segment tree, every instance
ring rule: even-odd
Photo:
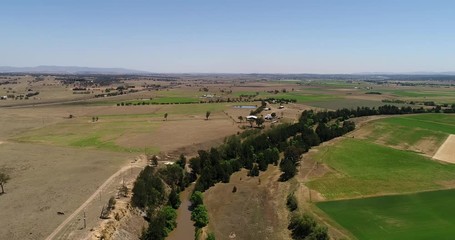
[[[279,179],[282,181],[286,181],[294,177],[297,171],[296,166],[292,159],[288,158],[284,158],[281,163],[280,166],[281,171],[283,172]]]
[[[168,113],[166,113],[164,114],[164,118],[167,122]]]
[[[177,213],[175,209],[169,206],[165,206],[161,211],[162,212],[158,214],[163,214],[166,222],[165,227],[166,235],[172,231],[177,225],[176,219],[177,217]],[[153,225],[150,227],[154,227]]]
[[[193,210],[191,214],[191,220],[195,222],[195,227],[201,228],[206,226],[208,223],[209,222],[208,213],[204,205],[200,205],[193,209]]]
[[[195,191],[192,195],[190,199],[190,200],[192,204],[192,208],[194,208],[198,206],[203,204],[203,197],[202,192],[198,191]]]
[[[259,169],[257,164],[254,164],[254,165],[251,170],[250,170],[248,175],[253,177],[255,176],[259,176]]]
[[[206,240],[215,240],[216,239],[214,234],[212,233],[208,233]]]
[[[239,121],[242,122],[243,122],[243,116],[238,116]]]
[[[155,155],[153,155],[152,159],[152,163],[154,166],[158,166],[158,157]]]
[[[167,237],[168,233],[166,229],[167,221],[166,215],[165,215],[164,211],[160,211],[157,215],[157,216],[151,218],[147,231],[143,233],[140,239],[143,240],[163,240]]]
[[[1,195],[2,194],[6,193],[4,191],[4,184],[5,184],[10,180],[10,176],[3,171],[5,170],[0,170],[0,185],[2,189]]]
[[[208,111],[206,113],[206,119],[207,121],[209,117],[211,113],[212,112]]]
[[[260,117],[255,120],[256,121],[256,125],[259,127],[263,126],[262,125],[265,121],[263,117]]]
[[[169,205],[171,205],[174,209],[178,209],[179,205],[180,207],[181,201],[178,194],[177,193],[174,189],[172,189],[169,195],[169,199],[168,201]]]
[[[314,219],[307,215],[294,215],[291,219],[290,223],[289,224],[288,229],[292,231],[292,235],[293,239],[303,240],[304,239],[312,233],[317,224]]]
[[[291,212],[297,209],[298,207],[297,199],[296,198],[294,194],[292,193],[287,196],[287,200],[286,204],[288,208]]]
[[[182,153],[180,156],[178,161],[176,161],[176,164],[180,166],[183,169],[185,169],[185,166],[187,162],[187,160],[184,154]]]

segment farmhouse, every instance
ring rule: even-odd
[[[257,116],[251,115],[245,117],[247,118],[245,119],[250,120],[256,120],[257,118]]]

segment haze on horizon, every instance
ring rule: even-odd
[[[0,66],[25,67],[43,65],[102,67],[118,67],[156,72],[186,73],[190,72],[209,73],[346,73],[369,72],[437,72],[454,71],[455,33],[452,29],[455,23],[455,2],[447,0],[408,0],[396,1],[392,0],[376,1],[349,0],[343,1],[271,1],[267,0],[255,1],[227,0],[165,1],[90,0],[72,1],[46,0],[39,1],[25,0],[9,0],[1,2],[0,27],[3,33],[0,39]]]

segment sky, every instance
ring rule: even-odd
[[[44,65],[102,67],[118,67],[164,73],[329,73],[455,71],[455,0],[284,0],[158,0],[1,0],[0,5],[0,66],[26,67]]]

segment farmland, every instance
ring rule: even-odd
[[[422,115],[397,117],[382,119],[373,122],[364,127],[356,133],[354,135],[359,138],[365,138],[372,141],[394,147],[419,152],[432,156],[448,136],[450,134],[455,133],[455,116],[451,115],[444,115],[426,114]]]
[[[395,194],[405,192],[413,192],[425,190],[436,189],[445,187],[445,182],[452,180],[455,173],[455,166],[443,164],[412,152],[403,151],[380,145],[359,140],[351,139],[347,138],[332,146],[323,147],[315,154],[314,158],[329,166],[330,170],[325,177],[308,182],[308,185],[323,194],[324,198],[331,199],[361,197],[384,194]]]
[[[107,179],[119,170],[148,155],[157,154],[162,160],[175,161],[181,153],[189,157],[197,155],[197,151],[221,144],[226,136],[239,133],[252,126],[240,118],[249,115],[253,109],[233,108],[238,105],[259,106],[263,103],[257,100],[269,98],[295,100],[295,103],[268,102],[268,109],[257,115],[276,114],[275,122],[265,121],[265,128],[282,123],[295,123],[303,110],[316,110],[354,108],[361,106],[377,107],[385,104],[383,100],[399,100],[444,101],[437,95],[411,96],[399,93],[410,88],[394,85],[376,85],[372,82],[333,80],[259,80],[249,75],[240,80],[235,76],[224,76],[222,80],[208,76],[177,76],[168,80],[140,77],[135,78],[112,77],[112,82],[89,85],[95,77],[86,77],[91,81],[75,83],[62,83],[59,77],[48,76],[43,78],[30,76],[7,77],[18,83],[2,85],[1,94],[26,94],[30,89],[40,93],[34,97],[0,100],[0,152],[2,156],[0,169],[6,169],[12,177],[6,188],[6,194],[0,197],[7,207],[0,214],[0,223],[9,227],[0,229],[0,234],[11,239],[29,239],[44,238],[64,220],[57,212],[71,213],[93,193]],[[453,188],[455,168],[451,165],[431,160],[431,156],[455,129],[453,116],[446,114],[423,114],[390,117],[372,118],[367,121],[357,120],[360,127],[349,135],[323,144],[304,156],[298,177],[288,182],[279,182],[280,170],[278,166],[271,166],[257,178],[248,177],[246,169],[233,174],[229,183],[219,183],[204,193],[210,221],[208,228],[220,239],[227,239],[233,232],[238,238],[247,239],[255,238],[284,239],[288,236],[287,221],[290,215],[285,206],[286,195],[291,191],[297,193],[303,209],[311,211],[330,222],[338,221],[329,211],[322,213],[313,202],[407,193]],[[115,190],[120,180],[120,174],[100,196],[100,201],[89,205],[87,212],[91,227],[97,227],[99,210]],[[61,237],[84,236],[92,232],[77,229],[79,216],[62,230]],[[446,88],[415,87],[414,91],[427,93],[440,92],[446,100],[452,98]],[[413,105],[406,103],[393,103],[398,106],[426,107],[420,102]],[[352,231],[340,221],[335,227],[345,232]],[[79,84],[89,84],[83,94],[78,92]],[[22,216],[22,221],[11,220],[16,213]],[[36,220],[44,218],[53,219],[44,223]],[[331,228],[335,240],[340,236]],[[372,91],[378,91],[383,94],[364,94]],[[238,189],[236,193],[231,193],[234,186]],[[314,196],[308,196],[308,187]],[[140,169],[135,169],[132,174],[137,174]],[[314,163],[318,168],[312,172]],[[206,121],[207,111],[210,115]],[[28,224],[30,229],[23,228]]]
[[[345,228],[352,232],[359,239],[450,239],[455,233],[455,213],[454,208],[450,207],[455,196],[455,190],[441,190],[443,191],[425,192],[413,194],[368,198],[364,199],[346,200],[316,203],[315,204]]]
[[[322,195],[323,201],[314,205],[325,213],[314,210],[315,213],[328,222],[334,220],[333,226],[340,225],[339,229],[346,230],[359,239],[426,239],[431,238],[446,239],[454,233],[450,230],[455,221],[447,207],[455,192],[454,187],[455,165],[437,161],[431,158],[435,152],[455,129],[453,124],[455,119],[453,115],[435,114],[416,115],[381,118],[367,122],[347,137],[337,140],[330,144],[321,147],[304,158],[316,160],[324,173],[312,177],[305,184]]]

